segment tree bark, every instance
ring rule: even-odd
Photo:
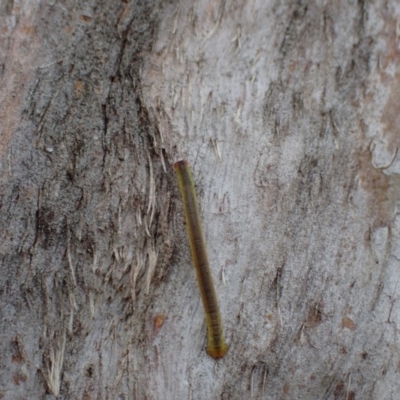
[[[400,388],[399,370],[400,294],[400,154],[400,53],[399,40],[400,10],[396,2],[338,1],[144,1],[4,0],[0,2],[1,150],[0,353],[0,399],[347,399],[397,399]],[[204,315],[191,261],[180,195],[171,165],[182,157],[190,162],[196,182],[211,266],[229,347],[226,357],[216,361],[207,355]]]

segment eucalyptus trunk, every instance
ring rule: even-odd
[[[1,76],[0,145],[1,240],[0,245],[0,399],[270,399],[398,399],[400,391],[399,355],[400,309],[400,59],[399,40],[400,10],[396,1],[260,1],[62,0],[1,0],[0,5],[0,72]],[[204,313],[185,229],[183,206],[172,164],[184,158],[192,167],[212,272],[229,352],[216,361],[206,353],[207,337]]]

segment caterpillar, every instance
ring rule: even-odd
[[[188,236],[190,245],[193,263],[196,273],[199,288],[204,308],[207,328],[208,344],[206,348],[207,354],[214,358],[222,358],[227,353],[229,346],[225,341],[218,303],[210,268],[200,217],[196,193],[189,163],[185,160],[179,160],[174,165],[174,169],[177,175],[179,185],[182,196]]]

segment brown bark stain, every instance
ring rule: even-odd
[[[337,384],[334,391],[334,399],[337,400],[345,398],[347,400],[354,400],[356,399],[355,392],[353,391],[349,391],[342,379]]]
[[[165,317],[166,318],[164,314],[159,314],[154,317],[153,322],[154,333],[157,334],[160,329],[163,325],[165,321]]]
[[[370,194],[368,201],[368,204],[371,214],[375,216],[375,226],[382,226],[386,225],[390,217],[392,208],[389,196],[390,178],[381,171],[373,166],[372,161],[372,155],[369,149],[364,151],[359,154],[359,180],[363,189]]]
[[[384,26],[379,35],[381,39],[385,42],[385,47],[380,53],[377,68],[378,80],[376,85],[387,87],[390,92],[388,99],[383,109],[380,121],[383,127],[382,135],[387,140],[387,150],[395,156],[400,146],[400,69],[398,66],[400,62],[400,51],[398,47],[397,20],[389,9],[388,11],[382,11],[382,17],[384,22]],[[368,205],[370,212],[374,219],[374,227],[386,226],[391,218],[394,203],[400,194],[399,189],[400,180],[398,176],[394,175],[386,175],[383,169],[375,168],[372,162],[372,155],[370,149],[366,149],[359,154],[359,177],[362,188],[369,193]],[[367,95],[368,101],[375,101],[371,90],[371,94]],[[385,71],[393,68],[396,71],[394,75]]]
[[[389,98],[385,106],[381,119],[382,124],[385,126],[384,130],[384,134],[388,142],[388,151],[395,153],[400,146],[400,78],[400,72],[398,72],[392,80],[391,85],[391,89]]]
[[[400,71],[398,67],[400,60],[400,50],[398,46],[397,19],[393,17],[393,13],[383,13],[383,18],[385,22],[384,28],[382,34],[386,42],[386,48],[380,55],[379,63],[381,80],[390,88],[390,93],[389,98],[385,106],[382,114],[381,121],[384,126],[384,135],[388,142],[388,150],[394,153],[400,145],[400,114],[399,110],[400,100]],[[394,77],[384,71],[391,66],[395,66],[397,71]]]
[[[356,325],[353,320],[349,317],[348,316],[344,316],[342,320],[342,328],[346,328],[352,330],[350,331],[354,331],[356,327]]]
[[[27,380],[27,376],[24,374],[19,372],[13,375],[13,381],[15,385],[20,386],[18,385],[22,382],[26,382]]]
[[[84,89],[84,85],[83,81],[79,80],[77,80],[74,85],[75,91],[75,96],[79,98],[81,96]]]
[[[92,21],[92,18],[88,16],[84,15],[80,15],[79,18],[80,20],[84,22],[89,23]]]
[[[24,361],[22,356],[19,352],[18,354],[14,354],[11,359],[13,363],[22,363],[20,362]]]
[[[308,328],[315,328],[322,323],[323,304],[319,304],[315,306],[314,306],[309,309],[309,312],[306,320],[306,324]]]
[[[341,379],[337,384],[334,391],[334,396],[335,400],[339,398],[342,394],[344,389],[344,383]]]

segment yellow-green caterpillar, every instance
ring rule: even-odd
[[[214,358],[222,358],[227,352],[229,347],[225,342],[217,298],[210,269],[198,206],[196,194],[190,167],[187,161],[182,160],[174,163],[174,169],[177,175],[180,189],[182,196],[186,221],[187,229],[193,261],[204,308],[206,319],[208,338],[208,344],[206,350],[207,354]]]

